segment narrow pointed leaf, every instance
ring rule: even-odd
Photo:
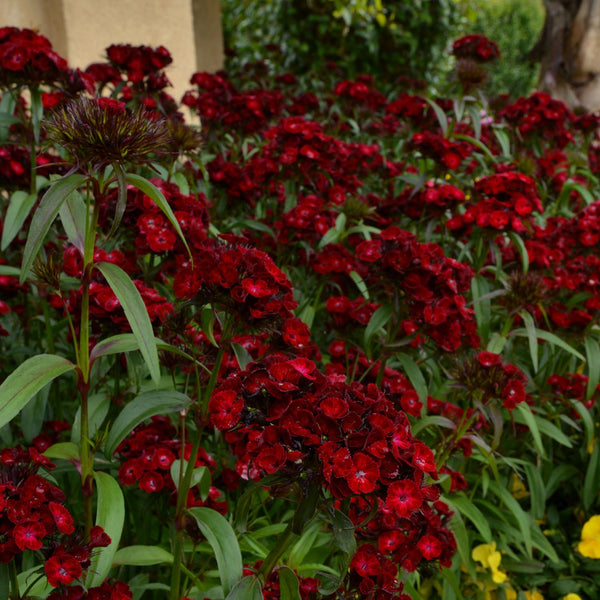
[[[277,571],[279,577],[280,593],[280,600],[301,600],[299,589],[299,583],[298,578],[292,569],[286,566],[282,566]]]
[[[95,265],[101,272],[120,302],[133,333],[137,339],[141,353],[149,369],[151,376],[157,387],[160,380],[160,370],[157,347],[149,315],[141,295],[128,275],[119,266],[105,262],[100,262]]]
[[[535,323],[530,313],[526,310],[518,311],[524,323],[528,338],[530,355],[535,373],[538,371],[538,344]]]
[[[584,339],[585,344],[588,372],[588,379],[586,391],[586,400],[589,400],[593,395],[600,381],[600,348],[597,340],[589,336]]]
[[[573,347],[554,334],[545,330],[537,329],[536,332],[537,337],[543,339],[548,342],[565,350],[580,360],[585,361],[585,357]],[[518,335],[523,337],[527,337],[529,333],[524,329],[515,329],[508,335]]]
[[[92,563],[88,572],[88,578],[85,583],[90,587],[101,585],[108,575],[118,548],[124,524],[125,508],[123,494],[119,484],[111,475],[103,472],[95,472],[94,476],[97,489],[97,501],[96,524],[102,527],[111,540],[110,546],[96,549],[92,555]]]
[[[149,566],[159,564],[171,564],[173,561],[173,555],[159,546],[141,545],[133,545],[122,548],[115,553],[113,560],[113,566],[123,565],[144,566]]]
[[[239,544],[234,531],[228,521],[217,511],[204,507],[193,507],[186,512],[195,518],[198,526],[212,547],[217,563],[224,594],[227,598],[230,592],[243,577],[243,564]],[[235,595],[230,597],[248,600],[255,596],[250,595]],[[257,590],[257,598],[262,599],[259,583]],[[244,588],[249,591],[254,588],[251,587]]]
[[[413,386],[418,395],[421,402],[425,403],[428,395],[427,385],[420,368],[408,354],[401,353],[397,357],[401,364],[410,382]]]
[[[43,196],[37,209],[34,213],[25,246],[21,270],[20,283],[24,282],[49,230],[57,215],[62,204],[72,192],[84,183],[86,177],[80,174],[75,173],[53,183]]]
[[[364,339],[366,346],[370,342],[371,338],[380,330],[385,326],[393,314],[394,311],[392,305],[383,305],[374,312],[365,329],[364,335]]]
[[[464,493],[458,493],[450,498],[445,498],[444,501],[446,502],[463,516],[470,520],[480,533],[484,541],[488,542],[492,542],[492,533],[488,521],[481,511],[474,505]]]
[[[175,391],[150,391],[139,395],[125,406],[111,427],[105,442],[104,451],[107,458],[112,455],[122,440],[140,423],[154,415],[177,412],[190,405],[191,399],[185,394]]]
[[[83,254],[84,253],[87,215],[87,209],[82,196],[75,189],[67,198],[60,208],[59,213],[60,218],[69,242],[79,250]]]
[[[530,406],[523,402],[517,405],[513,414],[516,422],[527,426],[528,427],[533,438],[534,444],[538,453],[543,457],[545,457],[545,452],[538,424],[533,413],[532,412]]]
[[[79,447],[74,442],[62,442],[51,445],[44,453],[44,456],[53,459],[61,459],[76,463],[80,461],[80,456]]]
[[[126,175],[120,164],[115,162],[112,166],[117,180],[118,194],[116,207],[112,225],[108,235],[109,238],[115,234],[120,224],[126,208],[127,198],[127,186]]]
[[[36,194],[28,194],[22,190],[18,190],[13,193],[10,198],[9,205],[4,218],[3,228],[0,248],[3,252],[18,234],[37,199]]]
[[[263,600],[263,596],[260,581],[256,576],[250,575],[240,580],[231,590],[232,591],[226,595],[226,600]]]
[[[3,382],[0,386],[0,428],[12,420],[19,412],[35,395],[41,389],[51,381],[62,374],[75,369],[75,364],[63,357],[49,354],[42,354],[28,359],[13,371]]]
[[[245,370],[248,364],[253,361],[252,357],[248,351],[240,344],[236,342],[232,342],[231,345],[237,360],[239,366],[241,370]]]
[[[161,191],[148,180],[141,176],[131,173],[126,173],[126,182],[134,186],[152,199],[165,215],[176,231],[186,248],[190,256],[191,252],[180,226],[172,210]]]

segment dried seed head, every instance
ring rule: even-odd
[[[92,99],[80,97],[63,104],[53,112],[52,119],[45,123],[48,142],[62,147],[71,154],[80,168],[93,171],[112,163],[142,163],[151,159],[151,155],[168,152],[169,134],[164,120],[157,120],[143,108],[133,111],[127,109],[124,104],[115,100],[104,98]]]
[[[192,127],[174,119],[167,120],[167,127],[169,135],[169,139],[168,148],[169,152],[175,155],[180,154],[190,154],[196,151],[203,142],[203,137],[200,128]]]

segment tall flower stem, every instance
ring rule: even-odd
[[[86,220],[86,227],[84,247],[81,309],[78,366],[80,371],[80,377],[79,388],[81,404],[80,457],[81,463],[81,482],[84,501],[84,515],[85,539],[88,540],[93,523],[93,457],[90,450],[88,400],[91,383],[90,378],[89,321],[90,314],[89,305],[89,291],[91,283],[93,266],[93,259],[96,237],[96,232],[99,213],[99,200],[100,192],[96,182],[94,182],[93,206],[90,206],[91,198],[89,192],[87,198],[87,214],[92,216]]]
[[[173,564],[171,576],[171,586],[169,600],[180,600],[180,594],[183,551],[184,521],[187,498],[191,483],[192,477],[200,447],[203,429],[208,417],[208,403],[216,386],[220,369],[224,355],[229,343],[233,326],[233,319],[229,314],[225,319],[220,345],[209,380],[202,394],[198,393],[199,402],[198,411],[198,429],[193,439],[191,452],[185,468],[183,478],[180,477],[180,485],[178,489],[177,500],[174,523]],[[184,454],[182,446],[182,459]]]
[[[10,584],[10,596],[9,596],[11,600],[19,600],[20,598],[19,583],[18,585],[17,570],[16,565],[14,559],[8,563],[8,567]]]

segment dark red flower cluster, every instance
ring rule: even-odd
[[[576,400],[582,403],[586,408],[591,409],[594,405],[597,394],[600,390],[600,383],[596,388],[593,396],[586,400],[586,393],[588,381],[588,376],[576,373],[570,373],[563,375],[554,374],[547,378],[547,382],[552,388],[553,394],[568,407],[572,410],[572,415],[578,419],[582,418],[569,401]]]
[[[476,357],[461,359],[456,365],[453,375],[454,386],[465,389],[472,398],[474,405],[480,410],[494,400],[500,400],[508,410],[513,410],[518,403],[527,400],[526,387],[528,383],[527,378],[519,368],[512,364],[503,364],[500,355],[487,351],[480,351]]]
[[[416,95],[412,95],[402,92],[398,96],[395,100],[391,101],[385,108],[387,114],[409,121],[413,125],[425,129],[429,126],[434,126],[436,122],[435,112],[423,97]]]
[[[107,57],[111,64],[117,71],[126,73],[129,81],[133,83],[139,83],[147,79],[153,90],[161,89],[170,84],[161,71],[172,62],[171,54],[165,47],[161,46],[154,48],[147,46],[133,46],[129,44],[113,44],[106,49]]]
[[[520,233],[533,229],[533,212],[542,213],[543,208],[537,192],[536,185],[533,179],[520,173],[509,172],[480,177],[475,183],[475,192],[472,200],[466,203],[466,211],[462,214],[456,214],[446,222],[446,227],[452,230],[469,229],[473,225],[495,231],[511,230]]]
[[[225,74],[195,73],[192,77],[190,82],[199,87],[197,92],[187,91],[182,100],[182,104],[197,111],[203,122],[217,124],[230,130],[252,133],[263,130],[270,125],[272,121],[281,115],[284,107],[284,99],[282,94],[277,91],[259,88],[243,91],[239,90],[227,79]]]
[[[30,187],[31,165],[31,155],[29,149],[10,144],[0,146],[0,186],[4,189],[27,189]],[[52,173],[56,173],[65,170],[60,166],[52,163],[62,163],[62,160],[47,153],[41,153],[35,157],[37,170],[36,174],[48,176]]]
[[[440,507],[429,509],[426,502],[439,499],[439,489],[427,481],[438,476],[433,453],[426,445],[412,437],[407,417],[375,384],[345,383],[345,377],[337,374],[322,375],[311,360],[272,354],[258,362],[250,364],[245,371],[231,375],[224,380],[210,399],[209,408],[212,423],[221,430],[238,458],[236,469],[246,478],[259,479],[264,475],[277,474],[284,483],[298,482],[302,485],[322,485],[340,500],[356,496],[376,496],[384,508],[409,523],[420,523],[427,511],[437,512]],[[452,534],[446,531],[443,535],[452,540]]]
[[[573,114],[563,102],[554,99],[548,94],[544,92],[535,92],[531,96],[522,98],[500,111],[498,117],[505,119],[511,125],[517,128],[524,141],[532,139],[544,138],[548,141],[552,142],[553,146],[562,149],[570,142],[574,140],[573,135],[568,128],[574,119]]]
[[[354,81],[346,80],[338,82],[335,86],[333,91],[334,95],[343,98],[348,101],[351,106],[363,107],[372,111],[377,110],[386,104],[386,99],[384,95],[375,88],[373,77],[370,75],[359,75]]]
[[[380,305],[369,302],[360,297],[354,300],[344,296],[331,296],[327,299],[326,306],[327,310],[333,318],[335,326],[339,328],[352,324],[352,322],[360,324],[364,327],[368,324],[374,312],[378,309]]]
[[[175,250],[180,254],[186,253],[183,243],[161,210],[151,198],[133,186],[129,186],[127,192],[127,205],[121,223],[136,232],[135,246],[137,254],[162,253]],[[149,180],[158,188],[173,211],[186,240],[191,247],[199,247],[205,238],[209,223],[208,202],[203,194],[184,195],[176,184],[167,182],[159,178],[153,178]],[[102,226],[111,222],[116,208],[117,200],[117,192],[113,189],[102,207],[99,221]]]
[[[223,308],[240,317],[240,322],[252,326],[264,320],[272,321],[291,318],[291,311],[298,305],[293,297],[291,284],[288,278],[265,252],[236,243],[227,244],[219,240],[207,239],[195,249],[193,267],[187,258],[182,258],[179,262],[174,281],[174,292],[178,298],[189,299],[194,297],[203,303],[209,303],[218,308]]]
[[[347,597],[365,600],[410,600],[409,596],[403,593],[403,584],[397,581],[397,566],[375,547],[369,544],[362,544],[352,559],[349,568],[349,575],[345,590]]]
[[[312,577],[303,577],[296,573],[299,585],[299,598],[302,600],[313,600],[317,598],[320,580]],[[281,588],[278,570],[273,570],[264,584],[262,588],[262,594],[263,600],[279,600],[281,596]],[[244,576],[254,575],[263,561],[258,561],[251,570],[248,566],[244,568]]]
[[[48,600],[131,600],[134,596],[127,583],[116,581],[114,583],[104,582],[101,586],[89,588],[86,590],[81,586],[74,586],[64,587],[51,593],[48,597]]]
[[[409,335],[421,332],[433,339],[438,346],[447,351],[454,351],[465,341],[474,347],[479,345],[472,309],[467,308],[464,294],[468,292],[473,273],[470,267],[453,259],[446,257],[441,247],[435,244],[423,244],[418,242],[415,235],[394,226],[384,229],[381,233],[359,243],[354,249],[359,272],[372,290],[378,290],[387,295],[393,290],[403,296],[403,306],[399,314],[404,320],[403,326]]]
[[[175,500],[176,485],[171,476],[171,467],[174,461],[182,458],[180,437],[168,418],[161,416],[153,416],[150,423],[136,427],[127,438],[123,440],[115,451],[124,461],[119,468],[118,477],[122,484],[128,486],[137,484],[140,489],[147,493],[155,493],[164,489],[169,492],[172,501]],[[221,492],[212,485],[206,502],[201,499],[199,490],[196,485],[188,491],[187,506],[207,506],[216,510],[223,514],[227,512],[227,502],[223,500]],[[214,472],[217,462],[201,447],[194,466],[199,467],[205,466]],[[191,449],[191,443],[186,443],[183,454],[183,460],[189,460]]]
[[[412,219],[419,219],[424,217],[438,219],[444,216],[448,210],[455,210],[458,204],[462,204],[465,200],[465,193],[454,185],[437,183],[433,180],[429,180],[421,190],[409,187],[388,204],[383,206],[381,212],[386,215],[390,213],[407,215]]]
[[[452,48],[452,54],[458,58],[466,58],[475,60],[479,62],[488,62],[500,57],[500,52],[496,43],[482,34],[469,34],[454,41]]]
[[[63,504],[66,498],[63,491],[38,474],[39,467],[50,468],[55,466],[34,448],[13,447],[0,450],[0,562],[8,563],[21,552],[43,550],[48,556],[43,567],[51,586],[56,587],[70,583],[81,576],[91,563],[90,554],[93,549],[109,545],[110,540],[101,527],[96,526],[92,528],[89,542],[84,543],[75,532],[74,520]]]
[[[419,151],[425,157],[431,158],[437,162],[440,166],[452,170],[456,170],[461,166],[463,159],[467,158],[472,152],[472,147],[466,142],[454,142],[446,138],[439,134],[429,131],[420,131],[413,134],[410,144],[412,148]]]
[[[52,83],[61,78],[63,72],[67,70],[67,62],[54,51],[50,42],[46,37],[30,29],[20,29],[16,27],[1,27],[0,32],[0,86],[6,86],[13,83],[27,84]]]

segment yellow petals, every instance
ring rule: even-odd
[[[504,572],[496,568],[492,568],[492,579],[496,584],[500,584],[504,582],[507,578],[507,574]]]
[[[523,592],[527,600],[544,600],[543,596],[540,592],[536,591],[525,591]]]
[[[562,600],[582,600],[582,599],[578,594],[574,593],[570,593],[565,596],[564,596]]]
[[[581,535],[581,541],[577,546],[577,551],[585,557],[595,559],[600,559],[600,515],[596,515],[592,517],[584,524]]]
[[[472,559],[481,563],[482,566],[491,570],[492,579],[495,584],[502,584],[507,578],[507,574],[499,569],[501,558],[500,552],[496,550],[496,543],[492,542],[491,544],[481,544],[472,549]]]

